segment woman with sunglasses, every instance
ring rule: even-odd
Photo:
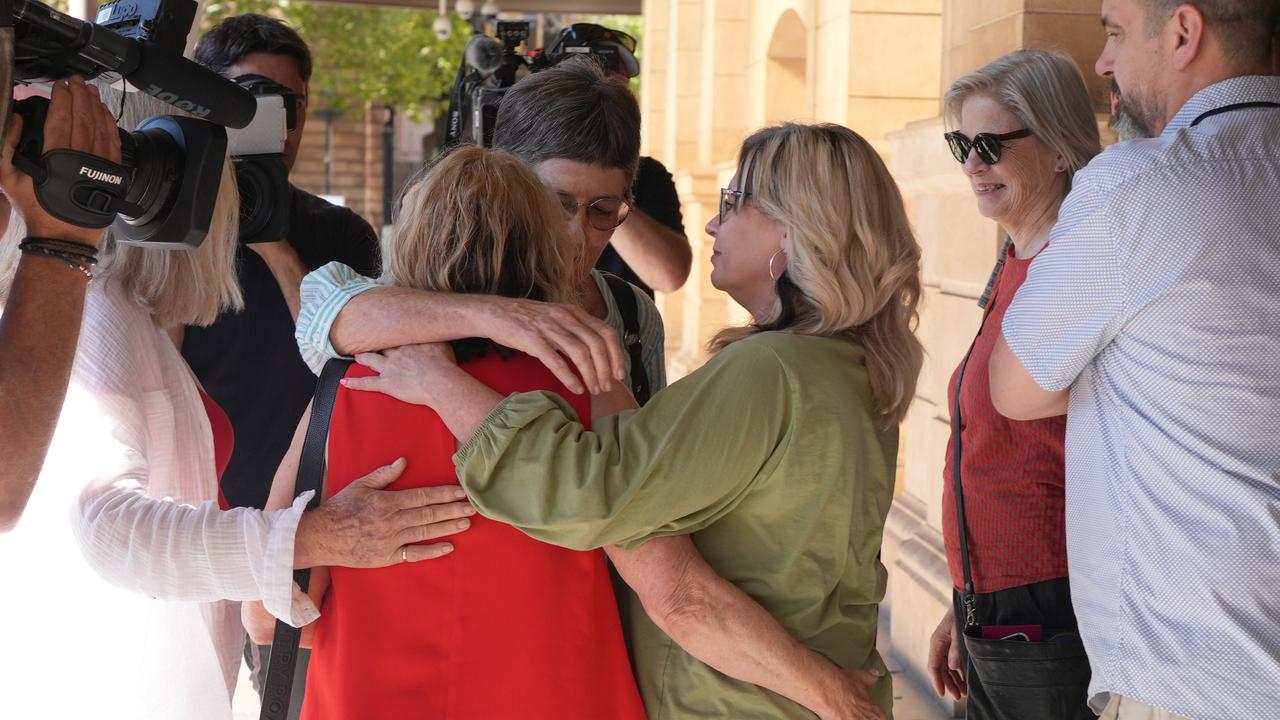
[[[537,539],[578,550],[604,546],[631,590],[632,656],[649,717],[676,718],[830,718],[865,720],[889,715],[892,685],[875,647],[878,608],[887,577],[879,556],[896,466],[897,428],[913,396],[923,352],[912,331],[920,289],[919,254],[897,187],[877,153],[863,138],[841,126],[788,124],[759,131],[745,141],[734,177],[706,230],[715,239],[711,281],[751,313],[750,325],[725,329],[711,342],[714,355],[706,365],[654,396],[644,407],[581,424],[569,400],[544,391],[501,396],[460,371],[445,348],[421,345],[358,358],[381,374],[348,384],[433,408],[463,445],[454,458],[459,478],[481,514],[514,525]],[[629,404],[624,388],[608,393],[619,406]]]
[[[943,499],[944,539],[955,593],[954,606],[942,619],[931,639],[929,669],[939,695],[968,696],[968,719],[1093,718],[1086,703],[1089,668],[1077,634],[1067,575],[1064,504],[1064,416],[1028,422],[1012,421],[1000,415],[991,403],[987,367],[1004,315],[1036,255],[1044,249],[1075,174],[1101,149],[1096,119],[1081,73],[1065,53],[1020,49],[955,82],[943,98],[946,117],[953,130],[944,136],[974,191],[979,213],[997,222],[1007,236],[990,283],[979,304],[985,309],[982,324],[966,358],[954,373],[948,390],[952,429],[946,459]],[[1012,665],[1021,677],[1008,675]]]

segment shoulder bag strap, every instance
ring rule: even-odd
[[[300,458],[295,491],[295,497],[309,490],[316,491],[306,507],[311,510],[320,504],[326,460],[326,446],[330,421],[340,381],[351,364],[350,360],[332,359],[327,362],[321,374],[314,393],[309,425]],[[260,720],[285,720],[289,710],[301,630],[279,620],[276,624],[267,670]],[[303,568],[294,571],[294,580],[302,592],[306,592],[309,584],[310,568]]]
[[[960,550],[963,578],[961,600],[965,615],[962,628],[966,629],[977,625],[975,592],[972,576],[962,482],[962,437],[961,394],[965,372],[978,337],[982,333],[990,314],[1005,257],[1002,251],[988,285],[979,304],[983,309],[982,322],[959,368],[951,410],[953,490],[957,520],[957,539]],[[1008,245],[1007,241],[1002,250],[1007,251]]]
[[[633,286],[622,278],[609,273],[602,273],[613,296],[623,321],[624,331],[624,345],[629,355],[631,363],[631,390],[638,404],[642,405],[646,404],[652,393],[646,369],[643,362],[643,349],[640,337],[639,310]]]

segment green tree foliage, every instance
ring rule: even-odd
[[[329,109],[349,112],[370,101],[391,106],[417,120],[428,110],[443,110],[470,30],[466,23],[454,16],[454,29],[448,40],[437,40],[432,27],[436,12],[402,8],[375,8],[295,2],[288,0],[215,0],[207,5],[202,32],[226,17],[246,13],[258,13],[282,19],[298,30],[312,50],[315,66],[310,86],[312,110]]]

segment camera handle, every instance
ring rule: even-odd
[[[32,178],[38,202],[49,214],[67,223],[86,228],[105,228],[113,222],[117,213],[140,214],[141,210],[125,202],[129,185],[129,177],[123,165],[87,153],[66,149],[43,152],[43,134],[49,103],[47,99],[36,97],[13,103],[14,111],[23,118],[23,129],[12,161],[14,166]],[[121,132],[122,141],[129,141],[127,133]]]

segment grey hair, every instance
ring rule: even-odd
[[[596,61],[588,57],[575,57],[519,81],[507,91],[500,106],[495,126],[493,142],[496,148],[512,154],[530,166],[552,159],[569,160],[623,171],[629,188],[636,174],[639,159],[641,118],[638,102],[622,76],[606,72]]]
[[[1186,4],[1195,7],[1205,19],[1206,26],[1214,33],[1228,58],[1239,63],[1266,63],[1271,59],[1273,38],[1280,20],[1280,3],[1275,0],[1144,0],[1145,31],[1148,36],[1156,35],[1178,6]]]
[[[993,99],[1019,119],[1035,138],[1052,148],[1067,160],[1066,176],[1069,188],[1075,172],[1082,168],[1101,151],[1100,135],[1091,100],[1080,71],[1071,57],[1061,51],[1038,49],[1021,49],[1002,56],[983,67],[955,81],[943,97],[944,114],[949,125],[958,126],[962,106],[971,96],[980,95]]]

